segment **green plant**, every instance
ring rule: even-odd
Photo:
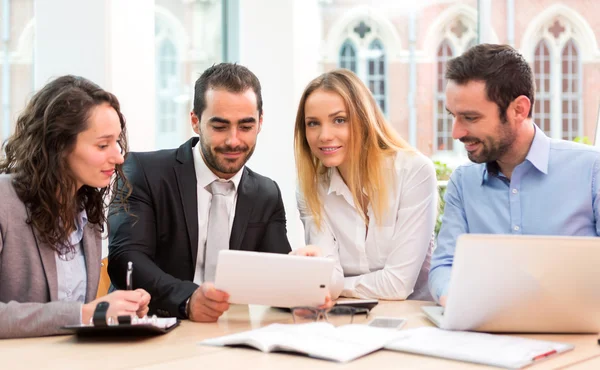
[[[452,172],[452,171],[451,167],[450,169],[447,164],[437,160],[433,162],[435,167],[436,172],[436,176],[438,181],[444,181],[448,180]]]
[[[588,145],[592,145],[591,140],[586,136],[578,136],[573,139],[574,142],[580,143]]]
[[[438,234],[441,226],[441,222],[445,204],[444,200],[444,196],[446,189],[446,183],[449,179],[452,172],[452,170],[447,164],[440,161],[434,161],[435,171],[436,169],[436,175],[438,182],[438,194],[439,198],[438,205],[438,212],[434,231],[436,238]]]

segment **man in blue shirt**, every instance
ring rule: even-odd
[[[463,233],[595,236],[600,235],[600,228],[597,222],[600,210],[598,195],[599,191],[600,153],[596,148],[568,141],[551,139],[532,121],[535,85],[531,68],[521,55],[510,46],[483,44],[470,49],[462,55],[449,61],[447,66],[446,109],[454,117],[452,136],[464,143],[471,163],[460,166],[451,176],[445,196],[445,209],[429,276],[429,285],[433,296],[440,304],[445,305],[457,238]]]

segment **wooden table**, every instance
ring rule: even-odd
[[[61,336],[27,339],[0,340],[0,369],[27,369],[32,368],[55,369],[204,369],[230,368],[253,369],[393,369],[481,369],[490,367],[473,364],[382,350],[346,364],[341,364],[290,354],[279,353],[267,354],[252,349],[199,346],[198,342],[203,339],[261,327],[273,323],[292,323],[291,313],[260,306],[244,306],[234,305],[217,323],[203,324],[185,321],[170,334],[142,339],[79,339],[74,336]],[[567,342],[575,345],[575,349],[533,366],[533,370],[566,368],[573,369],[600,369],[600,347],[597,343],[597,335],[522,335],[529,338]],[[406,328],[411,328],[432,325],[420,311],[420,306],[433,304],[429,302],[406,301],[402,302],[381,302],[372,312],[372,316],[395,316],[409,319]],[[366,318],[358,316],[355,322],[366,322]]]

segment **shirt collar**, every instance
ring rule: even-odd
[[[330,182],[329,186],[328,195],[332,193],[341,194],[343,194],[347,189],[347,187],[336,166],[328,171],[330,171]]]
[[[534,130],[534,137],[530,148],[525,160],[529,162],[539,171],[547,175],[548,172],[548,166],[550,150],[550,138],[546,136],[544,132],[533,122]],[[500,169],[496,161],[487,163],[483,166],[481,186],[485,183],[489,177],[490,174],[494,175],[498,175]]]
[[[78,229],[83,230],[83,228],[87,225],[88,221],[87,213],[85,209],[83,209],[78,215],[78,224],[80,227],[78,226]]]
[[[200,142],[199,140],[192,149],[193,154],[194,166],[196,174],[198,186],[206,189],[213,181],[220,179],[209,168],[206,164],[200,152]],[[233,177],[229,179],[233,182],[236,193],[243,173],[244,165]]]
[[[83,238],[84,229],[88,222],[87,212],[84,208],[76,217],[76,229],[70,234],[69,238],[69,242],[72,247],[80,243]]]
[[[541,130],[534,124],[535,133],[534,138],[526,159],[537,169],[544,174],[548,174],[548,167],[550,151],[550,145],[551,139],[545,135],[545,133]]]

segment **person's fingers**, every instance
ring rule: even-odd
[[[205,283],[200,287],[202,287],[203,293],[206,298],[213,301],[220,302],[227,302],[229,298],[229,295],[225,292],[216,289],[212,283]]]
[[[227,311],[229,308],[229,303],[227,302],[219,302],[208,300],[204,302],[205,306],[210,308],[213,310],[221,313]]]
[[[126,301],[138,304],[142,301],[142,296],[139,292],[135,291],[128,291],[120,290],[109,294],[106,298],[110,297],[115,299],[120,300]]]
[[[195,322],[196,321],[215,321],[221,316],[223,312],[221,311],[214,310],[214,309],[208,306],[204,305],[200,305],[196,307],[193,317]]]
[[[150,302],[151,298],[150,294],[146,291],[145,290],[140,288],[141,289],[136,289],[135,292],[137,292],[140,294],[141,298],[140,304],[146,304]]]
[[[446,296],[442,296],[441,298],[440,296],[440,305],[444,307],[445,307],[447,302],[447,298]]]
[[[137,316],[141,318],[145,317],[148,313],[149,312],[149,308],[148,307],[144,307],[136,312]]]
[[[327,294],[326,298],[325,296],[325,301],[323,305],[319,306],[319,309],[328,309],[332,307],[333,307],[334,303],[331,298],[330,294]]]
[[[314,245],[308,245],[304,247],[302,247],[291,252],[290,254],[294,255],[303,256],[314,257],[318,257],[322,255],[321,249],[318,246]]]
[[[197,294],[191,308],[195,310],[195,312],[205,312],[212,316],[216,316],[217,317],[229,308],[229,304],[225,301],[224,302],[211,300],[206,296],[202,294]],[[214,289],[213,287],[209,287],[209,289]]]
[[[114,310],[121,312],[127,312],[131,314],[132,314],[139,310],[140,309],[140,305],[136,303],[125,300],[114,300],[110,302],[109,303],[109,311],[111,307],[111,305]]]

